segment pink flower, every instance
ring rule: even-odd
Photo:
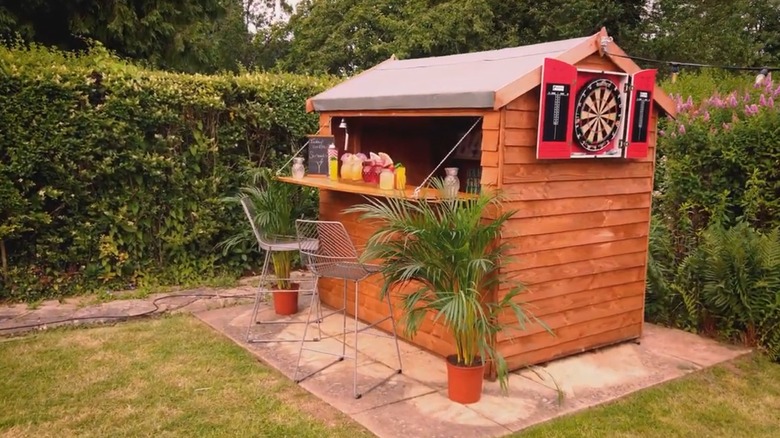
[[[658,134],[660,137],[664,137],[665,135],[665,131],[663,130],[658,130]]]
[[[737,98],[735,93],[731,93],[728,100],[728,106],[733,108],[737,106],[738,104]]]
[[[678,128],[678,130],[679,134],[684,135],[686,133],[686,129],[684,125],[682,124],[680,124]]]
[[[731,128],[731,124],[727,123],[723,123],[723,128],[725,131],[729,131]]]
[[[774,101],[773,97],[770,96],[767,101],[767,106],[771,108],[774,108]]]
[[[710,119],[710,115],[709,111],[705,111],[705,112],[702,118],[704,120],[702,121],[708,122]]]
[[[745,102],[749,102],[751,98],[750,94],[747,91],[743,97],[743,101]]]
[[[763,106],[767,106],[767,101],[765,95],[762,93],[759,98],[759,105]]]

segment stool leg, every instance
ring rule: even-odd
[[[393,337],[397,353],[398,363],[398,367],[397,371],[400,375],[402,372],[402,365],[400,349],[397,333],[396,322],[394,316],[393,309],[390,296],[389,290],[386,296],[390,318],[392,326],[393,333]]]
[[[358,362],[359,358],[358,337],[358,322],[359,300],[359,282],[355,280],[355,292],[354,321],[354,347],[355,351],[354,358],[353,383],[353,392],[356,400],[362,398],[362,394],[358,393],[357,386]]]
[[[310,303],[307,315],[307,319],[304,327],[304,331],[300,341],[298,357],[296,364],[296,367],[294,375],[294,379],[295,383],[300,383],[300,380],[298,380],[298,376],[300,368],[300,363],[302,356],[302,354],[306,340],[309,325],[311,321],[312,307],[316,305],[315,298],[318,294],[317,293],[317,288],[315,283],[314,294]],[[318,278],[316,276],[314,281],[316,282]],[[318,320],[317,320],[319,325],[319,318]]]
[[[318,336],[313,340],[318,341],[323,340],[321,324],[323,323],[322,304],[319,294],[318,284],[317,284],[316,279],[313,288],[313,293],[311,299],[310,306],[316,306],[316,320],[317,324]]]
[[[348,280],[344,279],[343,290],[343,313],[342,336],[342,358],[346,356],[346,338],[347,334],[346,330],[347,310],[347,281]]]
[[[251,332],[252,328],[257,322],[256,320],[260,302],[260,297],[267,278],[267,274],[270,262],[271,250],[266,250],[265,255],[263,266],[260,277],[260,281],[256,295],[255,301],[251,317],[248,326],[246,334],[246,341],[251,343]]]

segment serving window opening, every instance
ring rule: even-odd
[[[331,130],[339,154],[348,153],[356,154],[383,153],[391,157],[394,163],[402,163],[406,170],[407,185],[416,186],[422,184],[432,171],[439,166],[431,178],[444,178],[446,168],[457,167],[461,193],[478,193],[481,187],[482,129],[482,117],[469,117],[334,117],[331,121]]]

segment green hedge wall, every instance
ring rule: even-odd
[[[780,361],[780,165],[780,84],[769,79],[755,85],[755,76],[715,75],[706,73],[682,75],[669,89],[692,94],[673,94],[678,109],[677,120],[665,120],[659,133],[656,189],[650,238],[646,315],[649,320],[738,341],[767,351],[774,360]]]
[[[36,47],[30,48],[0,48],[0,248],[4,261],[0,285],[0,298],[29,300],[68,294],[99,287],[123,287],[148,281],[181,284],[224,272],[239,273],[256,261],[250,243],[223,255],[216,245],[245,227],[240,210],[220,200],[236,192],[248,169],[279,164],[307,135],[317,130],[316,115],[305,113],[305,99],[333,84],[332,78],[261,74],[203,76],[151,71],[118,60],[98,46],[80,57]]]

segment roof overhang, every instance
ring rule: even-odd
[[[606,57],[618,67],[626,73],[633,74],[643,69],[628,57],[626,53],[616,44],[609,37],[604,27],[600,31],[578,45],[557,56],[556,59],[575,65],[595,53],[599,53],[602,57]],[[498,109],[503,107],[541,84],[541,65],[534,70],[512,82],[496,92],[493,109]],[[673,117],[676,116],[676,104],[660,87],[656,88],[653,94],[655,103],[667,114]],[[602,39],[607,42],[605,50],[602,50]]]
[[[632,74],[642,70],[637,64],[630,59],[622,49],[609,38],[606,29],[602,28],[598,33],[584,39],[577,45],[557,54],[552,57],[570,64],[576,64],[597,52],[603,57],[607,57],[611,62],[626,73]],[[494,91],[484,93],[483,97],[479,99],[480,108],[490,110],[496,110],[501,108],[537,87],[541,85],[541,64],[516,79]],[[676,105],[670,97],[657,86],[653,94],[656,105],[667,114],[673,117],[676,115]],[[436,104],[420,108],[420,110],[450,108],[454,109],[463,107],[458,105],[448,106],[447,99],[440,99]],[[306,112],[312,112],[316,110],[313,100],[309,98],[306,102]],[[368,73],[382,65],[393,60],[391,58],[352,78],[353,79]],[[392,101],[393,97],[383,97],[383,100],[388,99]],[[320,112],[332,112],[333,110],[325,109]],[[395,98],[403,100],[404,96],[399,96]],[[602,40],[607,44],[602,47]],[[358,108],[347,108],[355,111]],[[367,108],[366,111],[376,111]]]

